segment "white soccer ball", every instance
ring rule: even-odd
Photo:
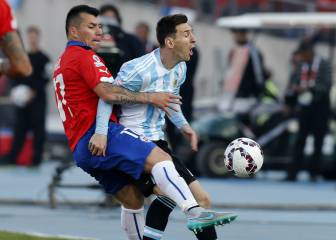
[[[229,172],[233,172],[237,177],[248,177],[252,176],[258,172],[262,166],[263,162],[263,153],[261,149],[260,145],[253,140],[248,138],[238,138],[230,143],[227,147],[224,154],[224,161],[225,165]]]

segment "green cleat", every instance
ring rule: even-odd
[[[201,231],[205,228],[210,226],[214,226],[227,224],[233,221],[237,218],[237,215],[231,213],[223,212],[207,211],[203,211],[199,217],[189,218],[188,217],[188,221],[187,225],[188,229],[196,233],[199,231]]]

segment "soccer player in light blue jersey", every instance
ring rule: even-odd
[[[185,15],[179,14],[161,18],[157,25],[157,36],[160,47],[148,54],[125,63],[112,83],[135,92],[169,92],[178,95],[180,87],[186,79],[186,66],[185,61],[189,60],[196,42],[191,26],[187,23],[188,19]],[[164,137],[165,114],[167,113],[169,118],[188,140],[193,150],[197,151],[197,135],[186,120],[178,104],[171,106],[177,111],[171,110],[164,111],[147,104],[133,104],[122,104],[119,119],[120,123],[126,127],[126,133],[137,138],[145,138],[151,140],[167,153],[172,154]],[[167,224],[168,217],[172,210],[183,198],[183,194],[176,194],[174,201],[162,195],[158,196],[151,205],[147,214],[143,240],[154,239],[160,239]],[[95,155],[103,155],[108,147],[106,134],[110,115],[112,111],[111,106],[100,99],[96,122],[96,130],[90,141],[90,151]],[[188,221],[188,228],[196,232],[200,229],[204,230],[197,233],[197,239],[208,240],[217,239],[214,226],[230,222],[237,217],[232,214],[224,214],[210,211],[217,220],[208,220],[196,218]],[[210,208],[210,201],[208,195],[188,169],[177,159],[173,157],[174,164],[179,174],[179,180],[184,179],[201,207]],[[152,180],[151,175],[144,175],[137,184],[146,197],[153,192],[153,187],[156,183],[160,187],[159,183]],[[133,222],[130,218],[125,229],[131,230]],[[126,216],[128,209],[122,208],[122,215]],[[208,221],[208,225],[201,221]]]

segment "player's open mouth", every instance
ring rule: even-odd
[[[189,55],[192,56],[193,54],[193,49],[194,47],[189,50]]]

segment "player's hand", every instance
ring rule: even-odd
[[[105,156],[106,152],[107,140],[107,136],[102,134],[94,134],[91,138],[89,142],[88,148],[92,155],[99,156]]]
[[[148,93],[149,102],[164,111],[169,115],[169,113],[168,109],[171,109],[177,112],[179,110],[175,108],[174,107],[175,104],[181,105],[182,103],[181,101],[182,97],[171,93],[159,92],[155,92],[157,93]]]
[[[189,126],[191,125],[184,125],[181,129],[181,131],[184,136],[190,143],[191,147],[193,151],[198,151],[198,138],[196,132]]]

